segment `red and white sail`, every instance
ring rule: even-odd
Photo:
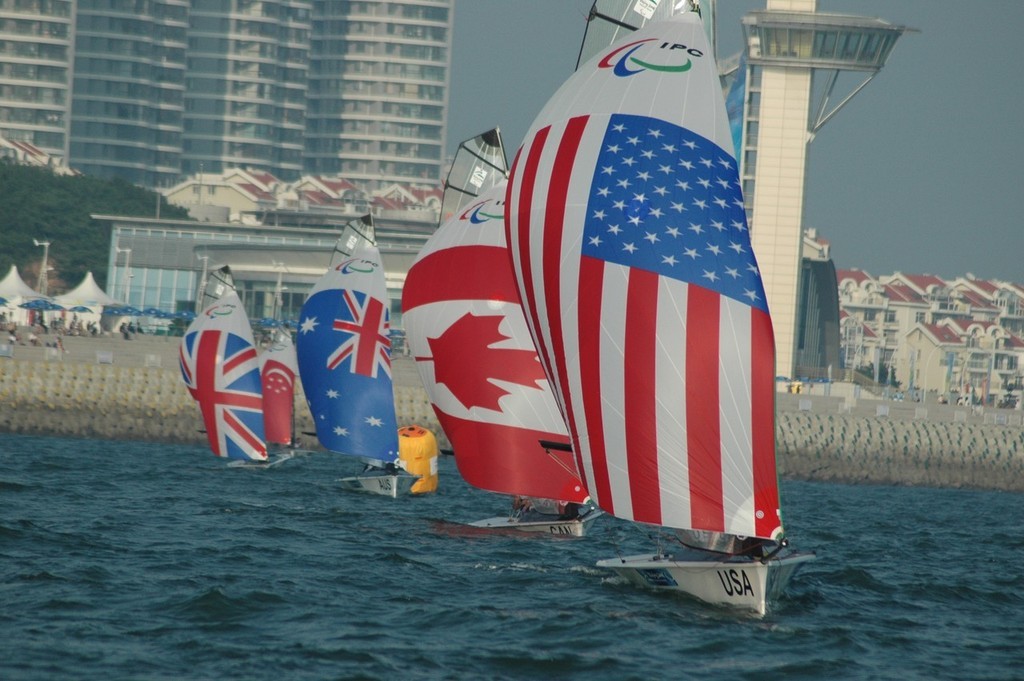
[[[698,16],[691,13],[650,24],[597,54],[577,71],[552,98],[531,127],[514,162],[507,193],[508,242],[526,316],[566,419],[586,486],[602,509],[622,518],[674,528],[695,529],[769,538],[781,534],[774,442],[774,349],[771,322],[750,241],[726,111],[711,50]]]
[[[540,363],[522,311],[504,238],[504,182],[500,183],[442,225],[428,241],[408,273],[403,292],[403,319],[409,345],[440,423],[452,445],[460,473],[472,486],[497,492],[582,502],[588,498],[570,454],[558,451],[546,452],[540,440],[568,443],[567,431]]]
[[[263,392],[264,416],[267,442],[291,446],[293,438],[294,406],[295,383],[298,370],[295,348],[289,332],[276,333],[271,345],[260,356],[260,366]]]

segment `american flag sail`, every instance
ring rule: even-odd
[[[771,322],[749,237],[729,127],[715,64],[698,16],[685,13],[671,20],[654,22],[593,57],[556,93],[530,129],[513,165],[507,195],[508,241],[526,314],[568,424],[586,486],[602,509],[622,518],[664,526],[772,538],[781,534],[774,442],[774,348]]]
[[[328,270],[312,290],[301,311],[296,343],[299,371],[307,401],[315,423],[318,439],[324,447],[333,451],[383,462],[393,462],[398,456],[397,424],[391,375],[389,305],[384,272],[379,252],[375,246],[361,245],[350,256]]]
[[[298,369],[296,355],[290,332],[280,331],[275,335],[271,344],[260,356],[260,364],[263,392],[266,438],[268,442],[285,445],[292,444],[293,432],[294,392],[296,377]]]
[[[184,381],[192,396],[200,406],[211,449],[216,456],[247,460],[267,460],[264,430],[263,405],[259,365],[249,322],[237,293],[231,291],[201,312],[188,328],[180,346],[179,361]]]
[[[506,245],[503,222],[505,182],[478,197],[448,221],[428,240],[408,273],[403,292],[403,319],[409,345],[440,423],[453,448],[458,469],[467,483],[490,491],[580,502],[588,497],[569,453],[557,451],[545,452],[539,440],[568,443],[567,431],[540,363],[523,314]]]

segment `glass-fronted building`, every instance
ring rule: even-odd
[[[295,319],[310,290],[327,269],[340,232],[339,225],[311,227],[289,227],[93,215],[94,219],[107,223],[112,231],[106,291],[109,295],[141,310],[152,307],[167,312],[194,311],[200,284],[208,273],[224,265],[231,268],[237,290],[251,319],[270,317],[286,320]],[[405,276],[415,257],[436,225],[432,220],[395,219],[378,223],[376,233],[384,264],[391,304],[392,327],[401,325],[400,297]]]

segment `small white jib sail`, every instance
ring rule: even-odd
[[[693,0],[594,0],[587,17],[586,28],[577,63],[577,68],[611,45],[624,40],[634,32],[642,28],[649,22],[668,19],[674,14],[685,11],[691,6]]]
[[[200,283],[197,298],[198,310],[205,310],[230,292],[235,291],[234,278],[229,265],[222,265],[206,272]]]
[[[566,418],[584,483],[600,508],[621,518],[674,529],[782,541],[774,439],[774,349],[771,321],[750,239],[725,107],[714,59],[698,14],[685,13],[649,24],[590,58],[555,94],[533,123],[513,165],[507,197],[508,242],[524,307],[545,368]],[[691,561],[664,555],[630,557],[599,562],[645,584],[685,591],[708,601],[734,604],[761,612],[777,583],[767,581],[770,568],[776,577],[791,574],[797,562],[776,553],[753,562],[748,555],[699,557]],[[740,570],[751,587],[737,591],[717,571],[721,571]]]
[[[508,165],[500,129],[496,127],[461,143],[454,156],[451,167],[445,181],[441,215],[439,225],[443,225],[452,219],[479,196],[507,178]]]

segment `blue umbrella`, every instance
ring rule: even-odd
[[[8,299],[4,298],[5,297],[0,297],[0,305],[7,305],[8,303]]]
[[[194,320],[197,314],[193,311],[187,310],[175,313],[173,316],[177,318],[189,321]]]
[[[77,305],[69,309],[69,311],[76,312],[92,312],[91,308],[81,305]]]
[[[103,313],[105,315],[135,316],[139,316],[142,314],[140,310],[131,306],[113,305],[111,306],[105,306]]]
[[[160,317],[164,314],[162,310],[154,307],[148,307],[141,311],[141,316]]]
[[[65,308],[47,299],[39,298],[19,305],[19,307],[32,310],[45,311],[64,310]]]

